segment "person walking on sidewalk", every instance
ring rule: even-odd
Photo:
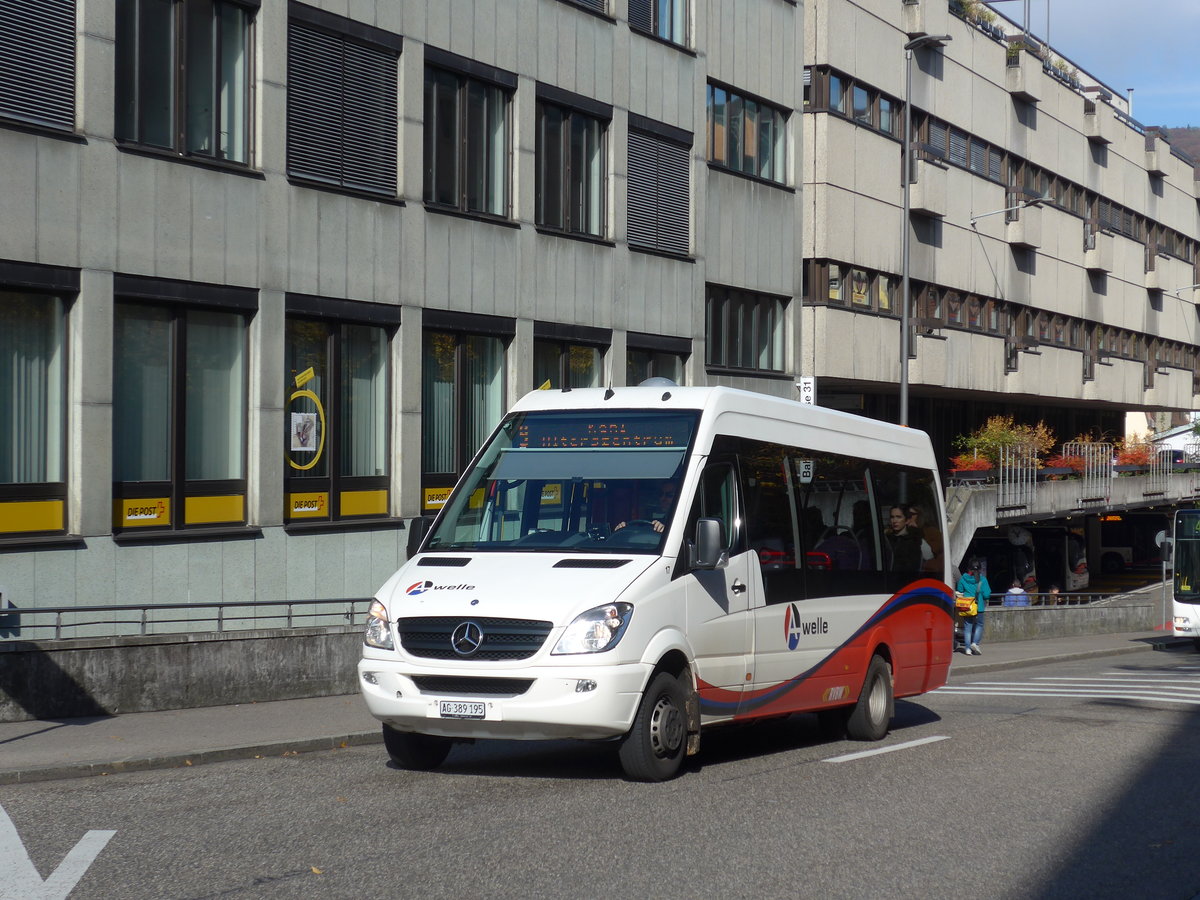
[[[981,565],[978,559],[971,559],[967,571],[962,574],[955,588],[956,593],[976,598],[976,615],[961,618],[963,629],[963,652],[967,655],[981,655],[979,644],[983,636],[986,605],[991,593],[991,589],[986,577],[981,571]]]

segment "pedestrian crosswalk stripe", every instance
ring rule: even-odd
[[[1071,676],[1048,676],[1035,678],[1031,681],[974,681],[958,685],[947,685],[939,689],[937,693],[984,696],[1080,698],[1144,701],[1188,705],[1200,705],[1200,677],[1174,677],[1163,675],[1132,673],[1108,673],[1091,677]]]

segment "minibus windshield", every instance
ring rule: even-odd
[[[617,410],[526,412],[507,419],[461,481],[426,544],[426,550],[468,550],[642,553],[658,553],[676,510],[680,486],[699,415],[699,411]]]

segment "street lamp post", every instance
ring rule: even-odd
[[[902,307],[901,316],[899,422],[902,426],[908,426],[909,362],[910,252],[910,186],[912,171],[911,112],[911,65],[914,50],[929,46],[944,44],[953,38],[949,35],[922,35],[904,44],[905,64],[904,123],[902,225]]]

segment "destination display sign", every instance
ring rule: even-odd
[[[514,447],[533,449],[615,449],[667,448],[686,449],[691,439],[697,414],[639,414],[633,413],[602,415],[591,413],[586,416],[542,415],[528,415],[518,424],[514,438]]]

